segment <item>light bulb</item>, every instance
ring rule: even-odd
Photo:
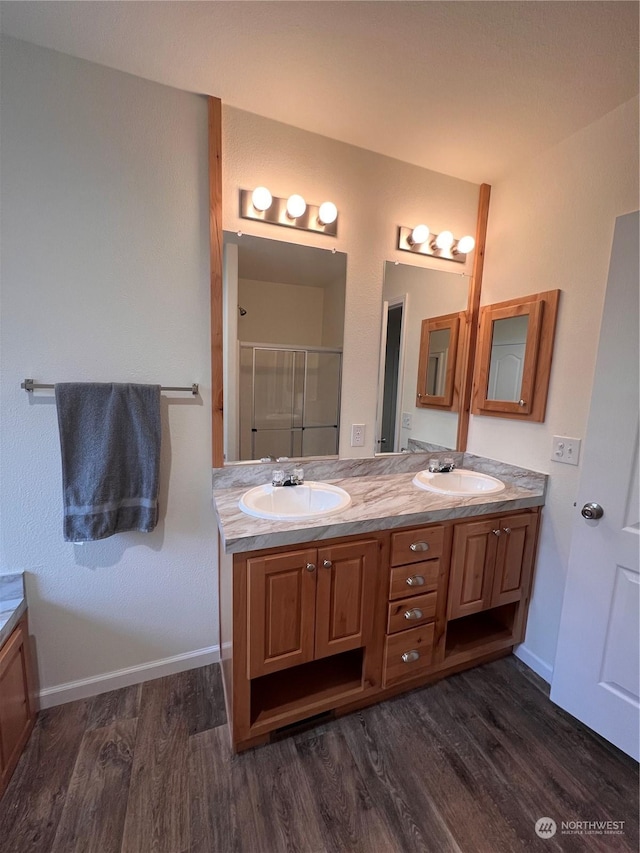
[[[306,203],[303,197],[297,194],[293,194],[288,198],[286,210],[289,217],[293,219],[296,219],[300,217],[305,213],[306,207]]]
[[[265,186],[259,186],[252,192],[252,203],[255,209],[262,212],[270,208],[272,201],[272,194]]]
[[[428,227],[424,224],[420,224],[413,229],[409,238],[410,245],[420,245],[428,240],[430,232]]]
[[[326,201],[321,204],[319,208],[319,213],[318,220],[321,225],[328,225],[332,223],[336,220],[338,213],[336,205],[330,201]]]
[[[471,236],[468,235],[461,237],[457,244],[457,252],[465,254],[471,252],[475,246],[475,239]]]
[[[454,242],[454,237],[451,231],[442,231],[436,238],[435,243],[437,248],[444,250],[450,250]]]

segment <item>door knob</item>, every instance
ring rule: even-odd
[[[325,559],[323,562],[323,567],[326,568],[331,568],[332,566],[333,565],[331,560]]]
[[[501,535],[502,531],[499,529],[493,529],[492,532],[494,535],[499,537]]]
[[[308,564],[307,562],[305,567],[307,571],[312,572],[314,571],[316,567],[315,564],[309,562]]]
[[[597,503],[590,502],[584,505],[581,511],[581,515],[586,519],[591,520],[596,520],[602,518],[604,514],[603,508]]]

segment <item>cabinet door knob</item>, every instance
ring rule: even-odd
[[[314,571],[316,567],[315,564],[309,562],[308,564],[307,562],[305,567],[307,571],[312,572]]]
[[[420,653],[416,650],[409,650],[411,651],[404,652],[401,656],[401,658],[404,663],[409,663],[417,661],[420,657]]]
[[[517,404],[521,407],[525,407],[526,406],[526,402],[524,399],[520,399]]]
[[[419,541],[410,544],[410,550],[414,552],[423,552],[429,550],[429,544],[423,541]]]
[[[406,578],[405,582],[409,587],[417,586],[421,586],[425,584],[425,580],[423,576],[419,575],[414,575],[416,576],[411,576]]]
[[[331,560],[325,559],[323,562],[323,567],[326,568],[331,568],[333,564]]]
[[[511,532],[511,528],[509,527],[506,527],[502,529],[505,534],[510,534]]]
[[[502,531],[499,529],[493,529],[492,531],[494,535],[499,537],[501,535]]]
[[[406,611],[405,610],[404,617],[407,620],[418,620],[423,618],[423,612],[418,608],[414,608]]]

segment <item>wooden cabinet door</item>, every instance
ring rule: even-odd
[[[26,635],[23,629],[23,623],[19,623],[0,653],[0,797],[7,784],[32,728],[34,717],[29,694],[29,665],[26,646]]]
[[[373,540],[365,540],[352,543],[318,548],[318,569],[316,605],[315,658],[320,658],[368,645],[372,636],[379,566],[379,544]]]
[[[248,677],[253,678],[310,661],[314,656],[314,624],[316,585],[316,549],[308,549],[249,559],[247,563],[247,583]]]
[[[522,515],[506,516],[498,520],[501,532],[498,548],[491,600],[492,607],[517,601],[521,598],[523,589],[527,589],[533,566],[538,518],[536,513]]]
[[[460,524],[455,527],[451,563],[448,608],[448,619],[453,619],[481,611],[491,607],[494,570],[499,540],[503,537],[497,520]]]

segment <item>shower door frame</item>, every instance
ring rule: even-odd
[[[293,446],[296,430],[301,431],[301,450],[304,451],[304,430],[335,428],[335,454],[324,454],[328,456],[338,455],[340,428],[340,419],[343,355],[343,349],[338,347],[288,345],[238,341],[238,355],[243,348],[252,349],[251,421],[250,425],[251,435],[251,461],[256,461],[255,439],[258,430],[255,425],[256,411],[255,399],[256,387],[256,350],[266,350],[277,351],[294,354],[291,370],[292,374],[292,388],[295,387],[295,353],[304,353],[304,368],[302,414],[302,425],[298,427],[290,426],[290,458],[317,458],[315,457],[295,456]],[[317,426],[305,426],[304,421],[307,396],[308,358],[309,353],[334,353],[339,355],[339,364],[337,388],[336,413],[336,423]],[[294,416],[294,400],[292,399],[291,421]],[[242,429],[238,420],[238,431]],[[269,432],[267,428],[261,432]]]

